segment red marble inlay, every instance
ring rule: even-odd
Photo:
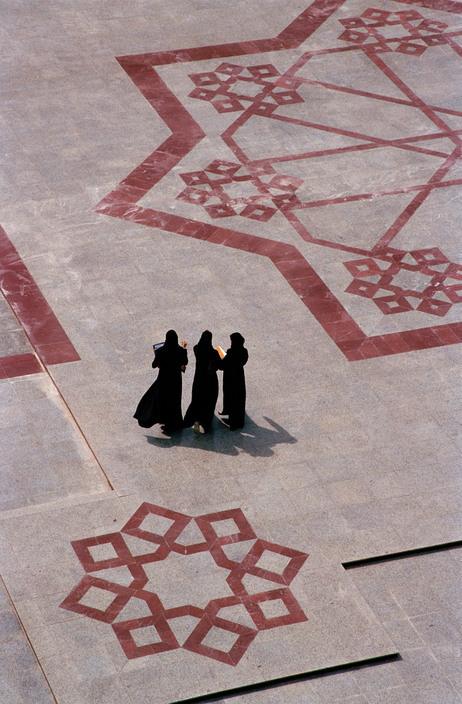
[[[284,625],[288,625],[301,622],[307,619],[305,616],[294,596],[288,588],[283,588],[275,590],[251,595],[244,597],[243,600],[255,624],[259,630],[264,630]],[[260,605],[269,601],[281,601],[288,613],[277,616],[266,616],[263,611]]]
[[[180,648],[235,666],[261,630],[304,622],[307,618],[288,586],[297,575],[308,557],[306,553],[258,539],[241,509],[233,509],[202,515],[195,518],[144,502],[119,532],[73,541],[72,545],[86,574],[60,605],[63,608],[112,625],[115,634],[128,659],[135,658]],[[227,575],[223,574],[233,594],[229,597],[210,600],[204,609],[189,603],[166,609],[157,594],[145,588],[149,580],[143,566],[150,562],[164,560],[172,551],[189,557],[199,551],[209,551],[217,566],[217,572],[225,568]],[[184,616],[192,616],[198,621],[184,643],[180,645],[169,622]],[[150,615],[132,619],[115,621],[132,599],[142,600],[150,611]],[[186,546],[177,542],[183,530],[193,520],[205,538],[204,542]],[[224,609],[237,606],[244,610],[255,625],[254,629],[231,620],[219,614]],[[283,557],[284,568],[278,572],[259,567],[258,563],[266,551]],[[143,523],[149,516],[172,520],[172,525],[161,534],[142,529]],[[136,540],[153,542],[153,551],[142,556],[132,553],[123,536],[129,535]],[[246,574],[268,581],[268,590],[256,594],[249,593],[243,582]],[[123,586],[114,581],[114,572],[107,572],[107,579],[90,573],[100,573],[122,567],[127,568],[132,578],[129,585]],[[204,642],[211,633],[216,634],[217,630],[233,634],[231,645],[224,646]],[[245,547],[240,558],[228,559],[222,546],[251,541],[251,546]],[[94,597],[98,590],[109,594],[107,607],[84,603],[91,588]],[[281,602],[282,612],[271,616],[265,615],[262,605],[266,602]],[[101,547],[114,555],[100,559],[93,552]],[[185,600],[191,598],[185,585]],[[136,641],[139,634],[143,637],[142,643]]]
[[[30,353],[20,355],[16,355],[0,358],[0,379],[10,378],[38,373],[43,370],[39,361],[35,355]]]
[[[76,351],[21,258],[2,227],[0,225],[0,291],[17,317],[30,341],[32,347],[35,351],[35,355],[31,353],[0,358],[0,379],[37,373],[43,370],[42,365],[46,366],[81,359]]]
[[[149,616],[113,624],[113,629],[126,655],[129,659],[155,654],[179,648],[179,644],[169,626],[164,614],[160,612]],[[142,645],[137,645],[133,635],[137,630],[153,626],[157,632],[158,636],[160,640]]]
[[[123,536],[119,533],[103,535],[82,540],[73,541],[72,545],[82,565],[86,572],[97,571],[129,564],[132,558],[132,556],[124,541]],[[115,555],[111,557],[103,559],[95,560],[91,549],[103,545],[110,545]]]
[[[365,11],[360,16],[340,19],[341,24],[346,28],[339,38],[345,41],[361,45],[370,52],[383,53],[393,51],[413,56],[421,56],[429,46],[448,43],[444,33],[448,26],[445,22],[425,19],[417,10],[400,11],[394,12],[370,8]],[[387,27],[396,27],[396,37],[386,37],[380,30]],[[403,35],[402,28],[407,32]]]
[[[258,630],[250,628],[246,626],[204,613],[200,621],[184,644],[183,648],[204,656],[235,666],[243,656],[251,643],[258,634]],[[210,631],[215,628],[232,633],[236,635],[236,639],[232,646],[229,650],[222,650],[210,646],[204,645],[203,641]]]
[[[386,314],[417,310],[442,317],[447,313],[454,304],[462,301],[462,266],[452,262],[436,247],[408,252],[394,250],[393,253],[380,255],[375,257],[343,263],[355,278],[345,291],[369,298]],[[407,281],[400,282],[400,278],[407,274]]]
[[[462,15],[462,6],[450,0],[412,0],[396,3],[396,10],[368,7],[361,15],[343,16],[338,22],[338,38],[332,46],[302,53],[284,72],[277,64],[274,53],[300,47],[337,9],[346,4],[345,0],[316,0],[276,37],[253,41],[119,57],[119,62],[173,134],[135,169],[95,207],[98,212],[190,237],[268,257],[349,361],[353,361],[458,343],[458,322],[369,336],[362,330],[344,306],[295,246],[254,235],[138,205],[139,201],[176,166],[207,134],[208,125],[199,125],[182,102],[162,80],[155,68],[171,64],[210,60],[209,69],[188,72],[192,84],[187,100],[206,101],[217,116],[230,113],[220,138],[233,155],[232,161],[213,160],[199,162],[193,171],[179,171],[185,186],[177,192],[177,200],[196,210],[198,219],[204,212],[214,221],[249,219],[261,223],[261,233],[273,217],[283,217],[298,237],[312,244],[375,261],[391,261],[403,251],[392,247],[393,241],[431,194],[462,183],[462,179],[447,177],[462,154],[461,130],[454,129],[445,116],[462,117],[462,113],[449,106],[426,104],[384,60],[381,55],[396,52],[413,62],[443,44],[456,56],[462,55],[459,38],[462,32],[439,18],[428,16],[428,9]],[[404,183],[401,187],[313,199],[302,198],[304,180],[294,176],[294,162],[386,148],[435,157],[435,172],[423,183]],[[409,134],[393,139],[382,136],[371,122],[372,135],[356,129],[317,123],[299,110],[305,100],[301,89],[313,85],[339,96],[343,93],[369,100],[371,116],[376,105],[405,106],[434,125],[426,134]],[[428,263],[417,262],[419,273],[429,279],[423,291],[401,281],[403,266],[395,263],[399,270],[382,274],[379,282],[355,274],[347,292],[363,297],[365,305],[384,315],[414,311],[443,318],[462,298],[457,278],[437,274]],[[414,197],[385,232],[379,231],[371,249],[313,236],[302,217],[304,209],[330,207],[340,203],[378,199],[408,193]],[[254,160],[242,145],[242,129],[250,129],[256,118],[283,123],[301,130],[312,130],[350,140],[332,147],[279,155]],[[306,78],[311,59],[347,54],[360,51],[374,71],[378,70],[394,89],[390,95]],[[244,57],[271,50],[271,63],[251,64]],[[418,6],[426,11],[407,9],[404,5]],[[437,243],[429,242],[429,249],[436,249]],[[354,266],[354,261],[342,261],[347,266]],[[444,137],[448,146],[440,147]]]
[[[112,582],[90,575],[86,574],[60,605],[63,608],[106,623],[111,623],[118,615],[131,598],[133,592],[126,588]],[[80,603],[92,587],[115,595],[106,610]]]

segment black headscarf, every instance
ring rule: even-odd
[[[178,345],[178,336],[175,330],[169,330],[166,334],[165,342],[164,344],[164,348],[173,349],[175,349]]]
[[[212,333],[208,330],[203,331],[203,332],[199,341],[197,344],[202,348],[203,347],[211,347],[212,345]]]
[[[238,332],[235,332],[230,335],[231,345],[231,347],[236,348],[242,348],[244,344],[245,340],[243,336]]]

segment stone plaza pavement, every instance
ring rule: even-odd
[[[41,0],[22,3],[0,0],[1,66],[0,325],[0,704],[165,704],[188,701],[257,704],[450,704],[462,703],[460,377],[462,330],[461,188],[462,180],[462,3],[454,0],[232,0]],[[183,411],[189,402],[194,368],[193,346],[207,327],[224,349],[233,330],[246,337],[247,419],[242,431],[230,431],[217,414],[210,435],[140,428],[132,416],[139,398],[153,381],[152,347],[171,328],[188,341],[189,365],[183,378]]]

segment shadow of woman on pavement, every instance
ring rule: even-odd
[[[146,435],[148,443],[159,448],[168,448],[177,446],[228,455],[237,455],[245,453],[253,457],[270,457],[274,454],[273,447],[278,444],[293,444],[298,440],[291,435],[284,428],[268,417],[263,418],[271,427],[260,426],[247,416],[244,428],[231,431],[227,425],[219,419],[215,419],[212,432],[204,434],[196,434],[189,428],[169,436],[154,436]]]

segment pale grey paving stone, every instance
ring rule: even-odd
[[[392,620],[381,619],[403,659],[392,666],[399,677],[405,684],[405,688],[391,688],[388,695],[393,703],[395,694],[399,703],[404,696],[404,701],[419,704],[423,701],[428,702],[423,693],[428,690],[428,701],[460,701],[456,698],[462,679],[462,669],[460,665],[460,645],[462,638],[457,618],[451,608],[460,602],[460,567],[457,559],[461,550],[451,550],[412,557],[391,563],[387,562],[353,570],[349,573],[376,613],[384,613],[380,601],[391,597],[397,599],[405,617]],[[374,696],[373,701],[382,702],[373,685],[368,696]],[[375,580],[377,593],[372,592]]]
[[[428,583],[422,580],[422,575],[419,568],[419,558],[413,556],[408,558],[367,566],[351,572],[354,581],[360,586],[364,579],[363,574],[368,573],[369,577],[369,584],[373,584],[375,578],[380,584],[397,603],[407,616],[414,616],[432,611],[439,602],[436,588],[431,588]],[[369,595],[365,594],[367,600]]]
[[[401,522],[396,524],[397,530],[410,545],[421,546],[429,544],[442,544],[455,541],[460,539],[460,529],[462,518],[462,512],[461,509],[444,514],[424,516],[414,522],[406,523],[401,519],[398,520]],[[453,485],[454,481],[452,478],[448,485]],[[431,536],[430,540],[427,538]]]
[[[307,527],[309,536],[313,538],[338,537],[351,534],[351,529],[348,525],[341,512],[337,509],[311,512]]]
[[[381,690],[377,692],[371,692],[368,696],[368,704],[414,704],[411,698],[411,695],[407,686],[403,685]],[[423,704],[426,701],[425,698],[419,701],[419,704]]]
[[[349,697],[354,697],[359,696],[361,692],[356,681],[353,673],[349,672],[337,673],[324,677],[315,678],[309,681],[315,696],[315,700],[321,704],[331,701],[341,701]]]
[[[351,570],[350,575],[357,587],[381,622],[386,622],[390,620],[402,619],[407,616],[382,580],[376,566],[367,566],[356,570]]]
[[[32,353],[32,348],[30,342],[22,329],[4,330],[2,322],[0,320],[0,325],[2,328],[2,334],[0,340],[0,357],[5,357],[24,354],[28,353]]]
[[[460,623],[460,617],[462,614],[462,595],[460,587],[462,579],[462,566],[460,560],[462,553],[461,548],[452,550],[426,554],[419,557],[418,563],[424,580],[437,592],[439,601],[446,609],[453,614]]]
[[[21,328],[21,326],[16,316],[13,312],[7,300],[2,294],[0,297],[0,322],[2,331],[17,330]]]
[[[372,693],[381,690],[402,685],[403,681],[399,675],[399,670],[395,663],[384,663],[372,667],[364,668],[354,671],[354,678],[362,694],[367,697]]]
[[[22,410],[17,402],[17,398],[12,387],[8,382],[8,380],[0,380],[0,428],[2,431],[2,435],[6,428],[14,428],[23,424],[24,419]]]
[[[408,685],[407,690],[409,694],[411,704],[421,704],[424,700],[426,704],[460,704],[462,697],[460,697],[449,681],[440,680],[436,682],[415,683]]]
[[[338,506],[350,506],[365,503],[371,499],[371,495],[363,481],[356,479],[348,479],[342,481],[325,484],[324,487],[334,502]]]
[[[27,504],[27,499],[26,495],[21,488],[20,480],[15,474],[13,470],[7,468],[5,463],[2,462],[0,469],[0,483],[1,489],[0,510],[15,508]]]
[[[21,626],[10,604],[8,608],[5,607],[0,614],[0,633],[2,638],[2,642],[4,643],[9,640],[13,640],[19,636],[22,632]]]
[[[402,680],[407,684],[411,684],[417,682],[430,682],[437,681],[444,678],[444,674],[441,665],[432,654],[428,648],[417,648],[419,649],[405,650],[401,651],[402,660],[397,665],[397,669]]]
[[[33,651],[16,614],[6,591],[0,581],[0,592],[2,599],[0,603],[0,659],[2,663],[2,673],[0,677],[0,700],[6,704],[51,704],[55,701]]]
[[[238,694],[223,696],[217,695],[217,698],[212,700],[214,704],[279,704],[283,701],[289,704],[298,704],[302,702],[309,704],[319,704],[316,698],[311,690],[309,682],[303,682],[296,685],[290,684],[283,684],[276,687],[270,687],[262,689],[258,691],[250,691]],[[296,688],[297,694],[294,693]]]
[[[454,616],[449,612],[441,610],[422,615],[411,619],[413,625],[421,636],[425,643],[430,647],[435,645],[445,647],[448,653],[456,654],[460,653],[462,640],[462,633],[460,628],[454,620]]]
[[[398,651],[416,648],[420,648],[424,646],[424,641],[415,628],[410,619],[399,619],[401,620],[386,621],[382,623],[384,627],[397,647]]]
[[[329,694],[326,697],[319,693],[312,690],[311,685],[314,680],[310,680],[302,682],[284,684],[275,688],[267,689],[256,692],[252,692],[211,700],[216,704],[329,704],[340,704],[340,702],[347,704],[368,704],[368,700],[363,695],[355,695],[333,699]]]
[[[0,675],[0,695],[3,701],[8,702],[8,704],[25,704],[25,700],[23,699],[22,695],[18,690],[15,685],[8,676],[8,672],[3,676]]]
[[[435,490],[431,492],[419,495],[418,499],[423,508],[425,509],[426,515],[443,515],[454,512],[462,509],[462,497],[460,496],[458,483],[440,490]]]
[[[374,501],[359,503],[342,507],[342,514],[346,519],[353,530],[364,530],[373,529],[378,527],[387,525],[388,523],[386,512],[379,502]]]
[[[32,375],[27,377],[15,378],[9,380],[12,388],[18,397],[22,402],[28,402],[32,400],[45,399],[47,396],[46,384],[44,384],[44,377],[41,375]]]
[[[462,692],[462,659],[460,653],[460,647],[456,652],[451,648],[445,646],[433,645],[432,648],[432,652],[435,658],[440,662],[445,674],[455,689],[458,693]]]
[[[40,374],[33,377],[17,378],[1,386],[8,403],[2,405],[5,415],[5,424],[2,429],[0,445],[6,466],[6,474],[1,486],[1,511],[39,503],[80,491],[85,482],[90,490],[107,487],[107,483],[69,412],[47,375]]]

